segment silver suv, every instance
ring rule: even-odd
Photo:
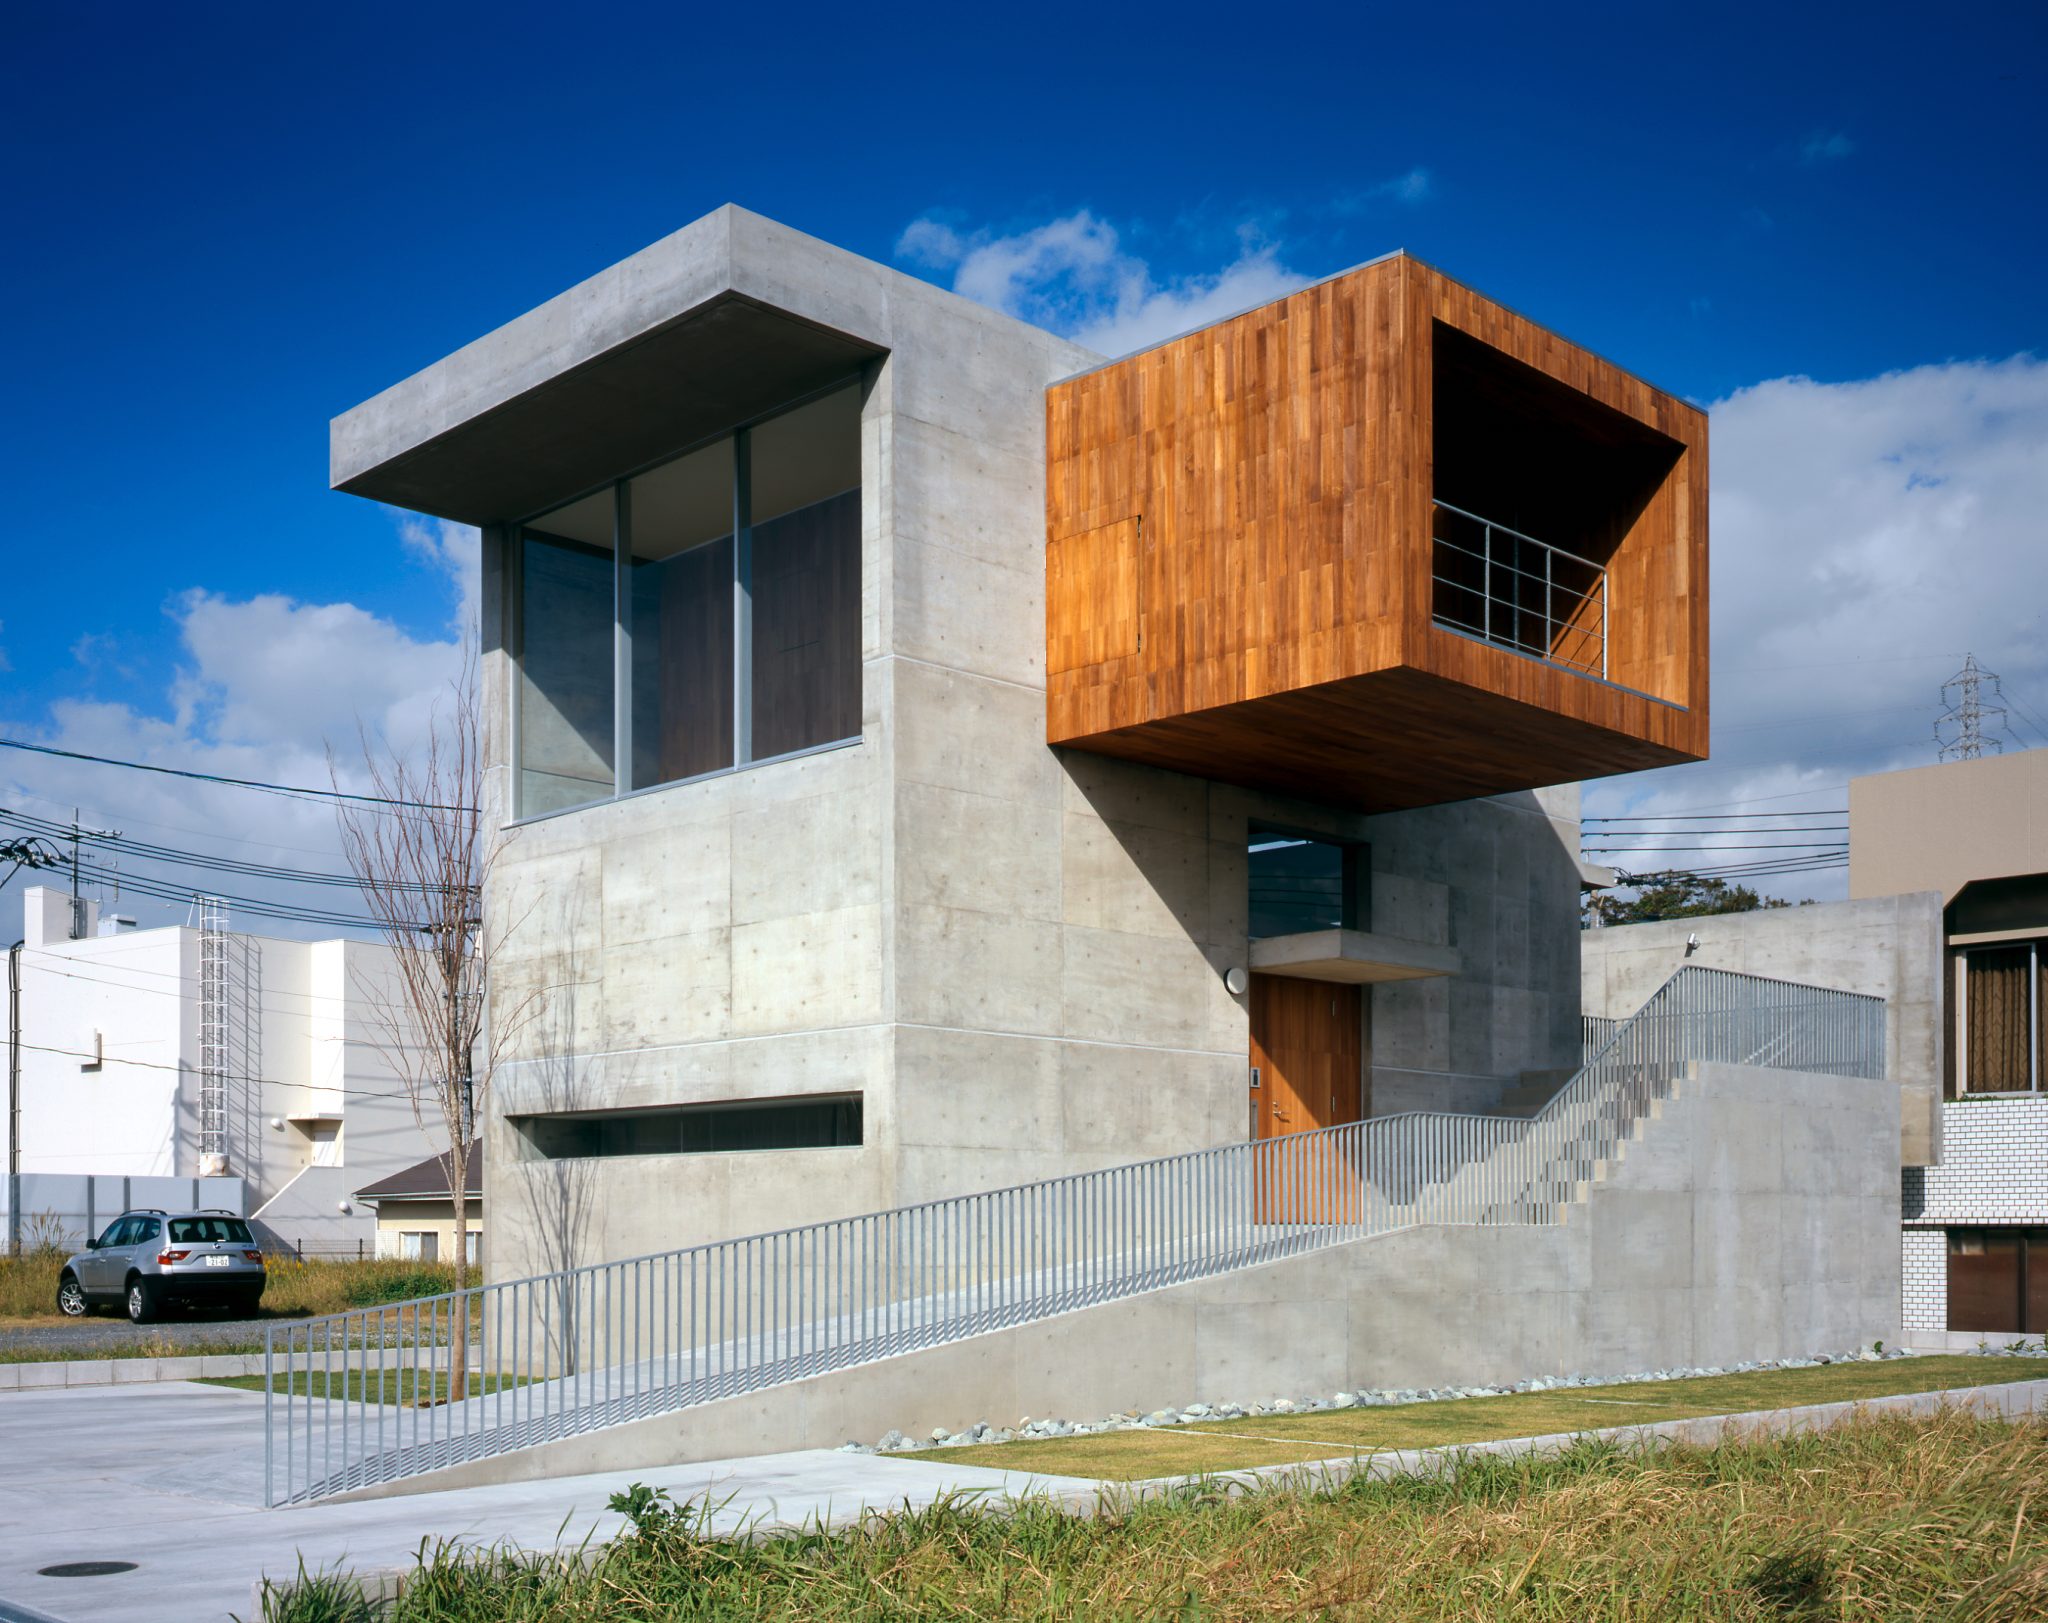
[[[101,1304],[122,1304],[133,1323],[149,1323],[172,1304],[225,1306],[238,1317],[254,1316],[266,1282],[264,1260],[243,1218],[218,1208],[179,1214],[150,1209],[125,1212],[83,1251],[68,1258],[60,1274],[56,1303],[65,1316],[82,1317]]]

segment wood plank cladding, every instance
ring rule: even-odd
[[[1133,517],[1050,540],[1047,555],[1048,671],[1064,672],[1136,655],[1140,646],[1139,581],[1140,522]]]
[[[1394,256],[1053,387],[1048,392],[1048,741],[1365,810],[1422,805],[1704,757],[1707,743],[1705,415],[1405,256]],[[1595,648],[1600,616],[1583,603],[1560,605],[1545,657],[1530,657],[1433,623],[1432,534],[1439,499],[1606,565],[1606,680],[1566,667]]]

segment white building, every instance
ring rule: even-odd
[[[28,889],[20,955],[18,1156],[24,1213],[34,1215],[40,1174],[93,1177],[97,1217],[119,1207],[122,1179],[227,1175],[242,1180],[246,1210],[283,1241],[311,1253],[373,1253],[377,1219],[352,1193],[446,1147],[416,1120],[412,1101],[389,1061],[388,1020],[398,992],[388,947],[344,938],[308,943],[222,930],[209,993],[203,930],[189,926],[135,930],[54,888]],[[67,1201],[67,1228],[84,1227],[84,1201]]]

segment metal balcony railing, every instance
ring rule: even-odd
[[[1433,504],[1432,613],[1436,624],[1589,675],[1607,677],[1607,575],[1601,564],[1438,500]]]
[[[1880,1079],[1884,1072],[1884,1001],[1688,965],[1615,1030],[1557,1095],[1530,1119],[1416,1112],[1252,1142],[266,1328],[266,1494],[271,1505],[310,1500],[695,1405],[1418,1224],[1552,1225],[1691,1062],[1712,1060]],[[467,1393],[451,1389],[456,1366],[466,1371]]]

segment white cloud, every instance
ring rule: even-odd
[[[1355,214],[1369,211],[1390,203],[1413,206],[1427,201],[1435,195],[1435,180],[1431,170],[1419,166],[1340,196],[1331,205],[1332,213]]]
[[[399,537],[407,550],[429,564],[453,601],[446,635],[421,637],[352,603],[305,603],[272,593],[238,600],[194,589],[172,603],[183,659],[158,708],[89,700],[59,700],[43,718],[0,717],[6,735],[87,754],[261,781],[324,788],[329,784],[329,746],[346,788],[363,788],[358,722],[402,749],[416,743],[458,669],[461,630],[475,624],[478,549],[474,530],[405,520]],[[67,818],[75,805],[91,823],[150,843],[305,869],[342,872],[333,808],[241,789],[9,751],[0,753],[0,805],[44,817]],[[356,910],[353,892],[223,876],[212,882],[231,894]],[[128,893],[119,908],[153,925],[181,919],[183,907]],[[124,871],[172,876],[180,885],[209,883],[198,871],[124,857]],[[332,930],[251,916],[240,923],[267,933],[318,936]],[[30,875],[0,891],[0,909],[13,913]]]
[[[1845,807],[1848,776],[1933,762],[1940,687],[1969,651],[2002,676],[2014,705],[2006,750],[2048,743],[2048,447],[2048,362],[2021,355],[2001,362],[1952,362],[1835,385],[1792,376],[1741,390],[1712,408],[1713,759],[1705,764],[1610,780],[1588,790],[1589,814],[1700,809],[1771,811]],[[1789,895],[1842,895],[1845,881],[1836,875],[1792,878],[1767,887]]]
[[[1281,263],[1277,248],[1244,229],[1237,256],[1219,271],[1161,281],[1146,260],[1126,250],[1116,227],[1085,209],[1014,233],[962,232],[930,217],[913,221],[898,240],[897,257],[931,269],[951,272],[953,291],[1061,334],[1105,354],[1120,355],[1286,294],[1310,280]]]

